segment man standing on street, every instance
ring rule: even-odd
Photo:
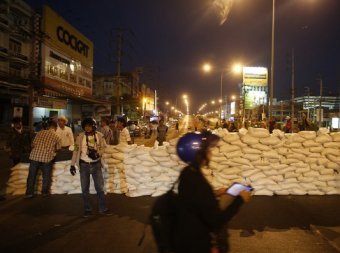
[[[80,173],[80,179],[84,204],[84,217],[92,216],[92,209],[90,201],[90,194],[89,190],[90,182],[90,174],[92,176],[98,199],[98,208],[100,214],[108,215],[112,215],[107,207],[106,207],[104,191],[104,180],[102,172],[101,156],[106,146],[106,143],[101,133],[96,131],[97,127],[96,121],[91,118],[85,118],[82,123],[82,127],[85,132],[80,133],[76,140],[75,148],[73,154],[70,171],[73,176],[76,172],[75,164],[78,166]]]
[[[126,144],[131,145],[132,143],[129,131],[127,128],[127,124],[125,119],[122,117],[117,119],[117,126],[120,131],[119,145],[120,144]]]
[[[161,119],[159,122],[159,126],[157,128],[157,140],[159,144],[157,145],[162,146],[164,141],[166,141],[166,137],[168,129],[168,128],[164,123],[164,119]]]
[[[32,198],[34,195],[34,191],[37,172],[39,166],[42,170],[43,181],[42,184],[42,192],[43,196],[48,196],[50,187],[52,166],[54,158],[58,149],[60,149],[60,139],[55,132],[57,128],[57,123],[54,121],[49,121],[48,125],[46,130],[41,130],[36,136],[32,144],[32,150],[29,157],[30,161],[29,172],[27,182],[26,194],[25,198]]]
[[[101,120],[101,126],[100,131],[103,135],[104,138],[107,145],[112,145],[113,143],[113,135],[111,130],[109,126],[109,120],[107,118],[103,117]]]
[[[69,147],[74,144],[74,138],[73,133],[71,128],[66,125],[68,121],[66,117],[64,116],[59,116],[58,119],[58,127],[56,131],[56,133],[59,137],[61,140],[61,148],[64,149],[68,150]]]
[[[15,117],[12,121],[12,128],[9,134],[7,139],[6,146],[8,148],[10,148],[10,156],[13,162],[14,166],[20,162],[28,162],[28,158],[31,150],[31,144],[33,137],[33,133],[31,133],[23,129],[22,121],[20,117]]]

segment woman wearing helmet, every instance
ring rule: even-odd
[[[98,198],[98,205],[99,213],[107,215],[111,215],[111,214],[106,206],[104,194],[104,180],[102,172],[101,157],[106,144],[102,134],[96,131],[97,127],[96,121],[91,118],[85,118],[82,122],[82,127],[84,132],[79,134],[76,140],[75,148],[73,154],[70,171],[72,175],[76,174],[75,164],[79,168],[82,193],[84,204],[84,217],[89,217],[92,213],[92,209],[90,201],[89,189],[90,183],[90,175],[92,175]]]
[[[210,253],[214,247],[214,241],[215,237],[226,224],[238,211],[242,203],[250,199],[250,192],[243,191],[236,198],[224,195],[225,189],[221,189],[220,200],[225,203],[229,202],[229,206],[224,206],[220,205],[212,188],[201,171],[202,167],[207,166],[211,158],[211,148],[217,145],[220,138],[210,132],[206,131],[200,134],[196,133],[189,133],[185,135],[178,141],[177,148],[178,156],[189,165],[184,168],[179,177],[177,215],[177,220],[175,240],[175,253]],[[227,252],[229,245],[225,245],[223,252]]]

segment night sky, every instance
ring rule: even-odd
[[[136,67],[152,67],[159,70],[159,84],[155,88],[159,90],[161,102],[168,100],[174,102],[176,98],[180,98],[183,93],[187,93],[192,104],[191,112],[195,112],[201,104],[220,97],[220,73],[223,68],[226,73],[223,84],[224,95],[238,95],[238,84],[242,82],[241,77],[230,72],[230,67],[237,62],[247,66],[262,66],[270,68],[272,0],[235,0],[226,22],[220,25],[221,20],[218,11],[212,4],[213,0],[90,0],[26,0],[27,3],[36,9],[40,8],[43,4],[47,4],[94,43],[94,73],[116,73],[115,59],[116,53],[116,42],[115,35],[118,27],[124,30],[124,52],[122,70],[129,71]],[[295,74],[296,96],[306,95],[304,86],[310,87],[311,95],[319,95],[319,76],[323,77],[324,93],[339,93],[340,87],[340,0],[276,0],[276,7],[274,96],[279,100],[290,98],[291,77],[290,70],[290,55],[293,47],[295,52]],[[207,74],[202,72],[201,65],[207,61],[214,65],[214,72]]]

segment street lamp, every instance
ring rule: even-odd
[[[275,0],[273,0],[272,3],[273,8],[272,9],[272,28],[271,47],[271,69],[270,92],[269,111],[269,118],[271,121],[272,117],[272,108],[273,100],[274,74],[274,54],[275,30]]]

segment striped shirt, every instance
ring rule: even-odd
[[[56,135],[55,130],[51,129],[49,130],[41,130],[36,136],[32,144],[32,151],[31,151],[29,159],[35,161],[42,162],[46,163],[52,161],[56,154],[56,150],[60,149],[61,141],[61,139]]]

